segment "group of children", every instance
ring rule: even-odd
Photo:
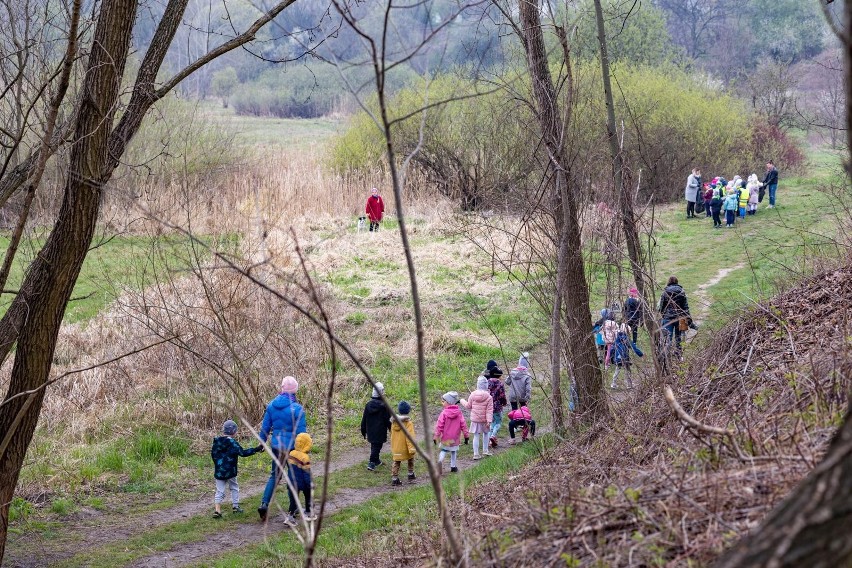
[[[739,175],[735,175],[733,179],[729,181],[721,177],[713,178],[710,183],[703,184],[703,200],[707,218],[712,216],[715,228],[722,228],[721,211],[725,212],[725,226],[729,228],[734,227],[737,215],[743,220],[747,215],[755,215],[760,197],[760,190],[764,184],[759,181],[756,174],[751,174],[747,180],[743,180]]]
[[[599,363],[603,364],[606,371],[611,364],[615,367],[610,386],[611,390],[617,388],[617,382],[620,372],[623,368],[626,376],[627,388],[633,388],[632,373],[631,351],[639,357],[644,355],[636,344],[636,336],[633,329],[629,323],[631,321],[629,312],[625,310],[622,314],[621,321],[617,323],[614,310],[604,308],[600,313],[601,318],[592,325],[598,352]],[[631,298],[635,292],[635,289],[631,289]]]
[[[450,456],[450,472],[458,472],[457,455],[463,438],[466,445],[472,432],[474,440],[474,461],[492,455],[490,448],[497,447],[504,408],[511,404],[508,427],[511,443],[515,442],[516,431],[520,428],[522,441],[535,434],[536,424],[527,405],[531,395],[532,378],[529,372],[528,353],[523,353],[515,370],[511,371],[505,383],[501,379],[503,373],[495,361],[489,361],[485,370],[478,378],[476,388],[466,400],[453,390],[443,394],[441,400],[443,407],[434,427],[434,444],[441,444],[438,464],[441,472],[446,455]],[[361,423],[361,434],[372,445],[367,469],[371,471],[382,465],[380,453],[389,432],[393,459],[391,485],[402,485],[399,475],[402,463],[407,461],[408,483],[414,483],[415,429],[410,415],[412,406],[406,401],[399,402],[395,421],[382,399],[385,385],[376,382],[370,401],[366,404]],[[240,506],[237,463],[239,457],[247,457],[264,450],[264,444],[244,449],[236,439],[237,424],[229,419],[223,426],[223,435],[214,438],[211,450],[216,488],[214,500],[214,518],[222,518],[221,507],[226,489],[230,489],[233,513],[244,513]],[[286,454],[286,463],[281,464],[281,478],[286,470],[289,507],[284,523],[295,526],[298,506],[298,493],[304,493],[304,519],[308,521],[316,518],[311,512],[311,468],[309,452],[312,446],[311,436],[306,432],[300,432],[294,438],[293,449],[282,454],[276,453],[279,459]],[[460,405],[469,411],[471,425],[469,429]],[[263,521],[267,515],[264,502],[259,510]]]
[[[501,379],[503,373],[495,361],[491,360],[477,380],[476,388],[466,400],[455,391],[446,392],[441,396],[442,410],[435,423],[433,443],[441,445],[438,460],[439,471],[443,473],[443,464],[448,454],[450,459],[450,472],[458,472],[457,458],[462,442],[466,445],[473,436],[473,460],[492,455],[491,449],[499,445],[498,437],[504,408],[511,405],[508,427],[511,441],[515,442],[515,433],[520,428],[522,442],[535,433],[535,422],[527,405],[531,395],[532,378],[529,372],[528,353],[523,353],[515,370],[511,371],[505,383]],[[391,484],[397,486],[402,484],[399,474],[403,460],[407,462],[409,484],[415,481],[414,465],[415,449],[414,443],[415,429],[410,415],[411,407],[407,400],[398,403],[396,421],[381,400],[385,388],[381,383],[377,383],[370,401],[366,404],[361,425],[362,434],[372,447],[367,469],[374,472],[381,464],[379,454],[389,431],[393,460]],[[470,426],[465,418],[462,408],[469,410]]]

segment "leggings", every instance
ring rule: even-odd
[[[297,502],[298,498],[298,492],[302,492],[304,494],[305,500],[304,510],[306,514],[310,513],[311,505],[311,490],[310,486],[298,490],[296,495],[294,495],[288,484],[288,489],[289,507],[288,511],[291,515],[295,514],[298,508]]]
[[[475,456],[479,454],[479,442],[481,437],[482,453],[486,453],[488,450],[489,437],[484,433],[477,433],[479,432],[473,434],[473,451]]]
[[[438,459],[439,464],[443,462],[447,453],[451,454],[450,455],[450,467],[456,467],[457,454],[457,450],[449,450],[441,449]]]
[[[378,231],[379,229],[379,221],[370,221],[369,230],[371,232]]]
[[[689,201],[687,203],[687,217],[690,217],[695,215],[695,202]]]
[[[722,224],[720,217],[720,215],[721,211],[716,211],[715,209],[712,213],[713,223],[714,221],[714,227],[717,226],[721,226]]]
[[[501,428],[502,422],[502,408],[500,412],[494,412],[493,416],[492,423],[489,435],[490,438],[496,438],[497,434]]]

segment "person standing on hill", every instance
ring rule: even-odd
[[[687,218],[695,218],[695,206],[698,199],[699,192],[701,185],[701,176],[700,169],[694,168],[688,177],[685,189],[685,196],[687,203]]]
[[[391,418],[390,412],[380,397],[384,392],[384,385],[378,381],[373,388],[371,399],[366,403],[360,427],[362,436],[370,443],[371,449],[367,470],[374,471],[377,466],[382,465],[380,454],[383,445],[387,440],[387,436],[391,426],[390,422]]]
[[[272,464],[271,474],[266,486],[258,512],[262,521],[266,520],[268,509],[275,489],[285,472],[289,452],[294,448],[297,435],[306,432],[306,419],[303,407],[296,401],[296,394],[299,384],[293,376],[285,376],[282,382],[278,396],[270,402],[266,409],[258,437],[263,444],[270,437],[269,445],[275,457]]]
[[[687,297],[683,288],[679,285],[677,277],[671,275],[660,299],[659,310],[662,315],[662,324],[663,330],[668,336],[670,341],[674,341],[675,351],[679,356],[681,352],[681,344],[682,334],[689,328],[695,326],[691,319]]]
[[[763,187],[769,192],[769,208],[775,208],[776,194],[779,176],[778,170],[775,167],[773,162],[769,160],[766,165],[766,174],[763,183]],[[763,194],[762,189],[759,197],[759,201],[762,201]]]
[[[368,197],[365,210],[370,222],[369,231],[378,231],[379,225],[383,218],[384,206],[383,200],[379,194],[378,189],[374,187],[370,197]]]

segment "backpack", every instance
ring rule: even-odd
[[[629,345],[630,340],[626,332],[622,330],[619,330],[613,347],[612,360],[613,363],[620,366],[625,364],[629,364],[630,360]]]

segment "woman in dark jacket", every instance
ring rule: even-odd
[[[679,285],[677,277],[671,276],[668,281],[668,284],[661,295],[659,309],[662,315],[662,323],[663,331],[668,334],[670,342],[673,338],[675,345],[676,352],[680,357],[681,349],[681,340],[683,331],[680,324],[681,320],[685,320],[686,327],[695,327],[690,315],[687,297],[683,288]]]
[[[632,337],[633,343],[637,343],[638,328],[641,324],[643,315],[641,303],[639,297],[638,289],[634,287],[629,289],[629,297],[625,302],[623,307],[625,320],[632,330]]]

